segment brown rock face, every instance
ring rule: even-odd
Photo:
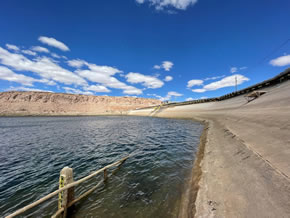
[[[123,114],[130,110],[144,107],[153,106],[161,104],[161,100],[131,97],[120,97],[98,96],[91,96],[59,93],[37,92],[26,92],[12,91],[10,92],[0,92],[0,116],[11,116],[42,115],[90,115]]]

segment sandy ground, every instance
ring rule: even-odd
[[[195,217],[290,217],[290,81],[265,89],[267,93],[255,100],[248,103],[242,95],[225,101],[173,107],[162,109],[152,113],[152,109],[131,111],[130,115],[151,116],[178,118],[186,118],[204,121],[208,124],[208,128],[205,146],[204,157],[200,164],[202,172],[195,206],[190,206],[187,213],[183,213],[182,217],[191,217],[196,208]]]

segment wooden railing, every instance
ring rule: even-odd
[[[67,209],[91,193],[101,185],[108,177],[107,169],[116,166],[121,166],[127,159],[133,155],[130,155],[125,157],[118,161],[104,167],[77,181],[73,181],[73,171],[70,167],[66,167],[61,170],[59,184],[59,189],[47,195],[31,204],[28,205],[5,217],[7,218],[11,218],[19,215],[33,208],[55,196],[59,194],[58,205],[58,211],[51,217],[66,217],[67,213]],[[86,192],[74,200],[74,187],[103,172],[104,174],[104,180],[102,180],[96,185]]]

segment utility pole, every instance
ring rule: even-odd
[[[237,76],[235,76],[235,90],[237,93]]]

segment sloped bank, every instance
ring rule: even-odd
[[[192,194],[199,187],[195,203],[193,198],[188,198],[187,204],[180,210],[189,212],[181,212],[181,217],[236,217],[288,217],[290,212],[290,100],[290,82],[288,81],[264,89],[268,92],[254,101],[247,103],[243,96],[234,97],[224,101],[162,108],[156,112],[150,109],[130,111],[129,115],[195,119],[208,121],[208,130],[204,150],[204,156],[201,163],[197,162],[194,168],[201,166],[201,175],[197,187],[194,183],[190,186]],[[192,179],[197,183],[199,175],[194,172]]]

